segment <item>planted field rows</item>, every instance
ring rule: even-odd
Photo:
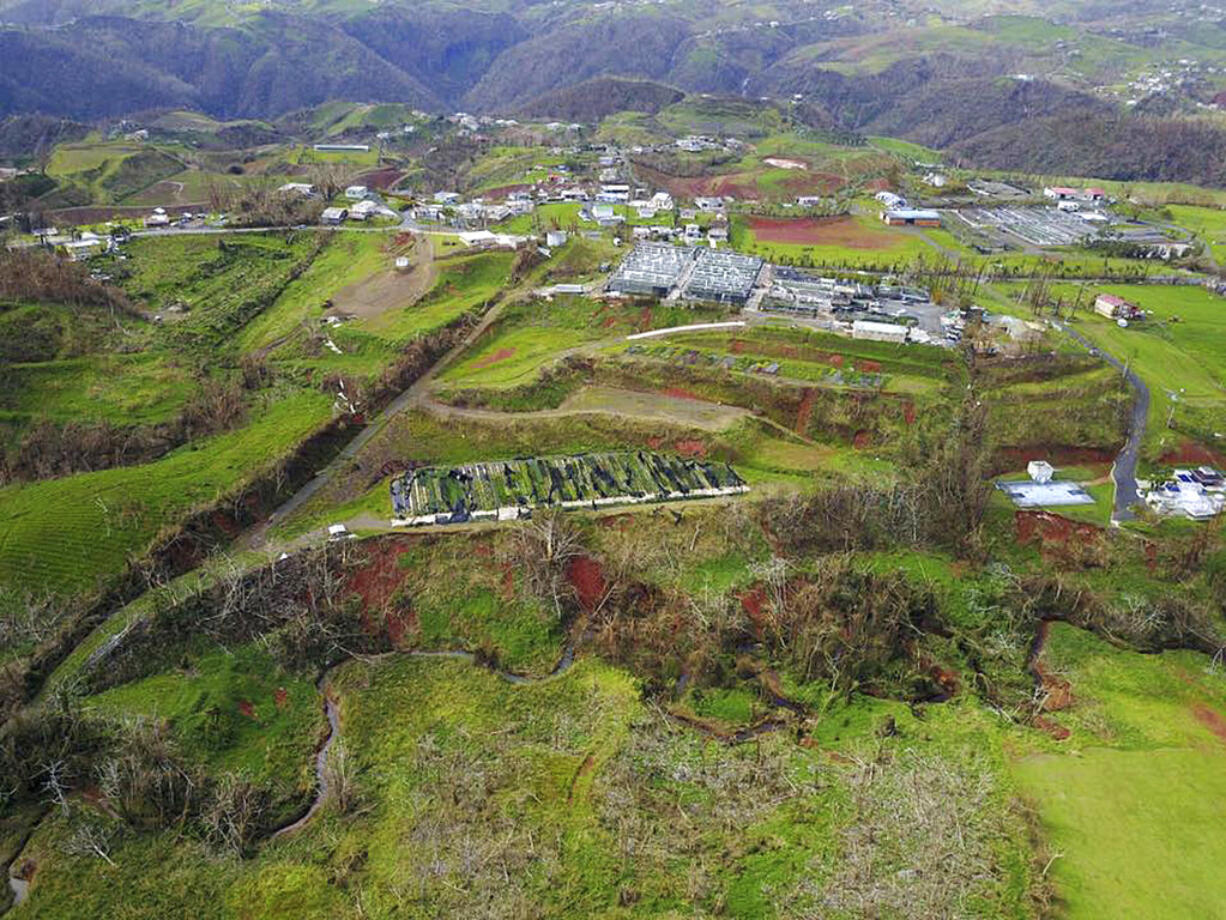
[[[521,510],[543,507],[580,508],[738,494],[748,490],[742,478],[726,463],[692,460],[643,451],[605,453],[556,458],[531,458],[449,467],[433,467],[416,470],[393,481],[390,490],[396,517],[410,524],[455,523],[486,519],[514,519]]]

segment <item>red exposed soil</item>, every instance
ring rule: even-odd
[[[232,538],[238,535],[242,529],[232,516],[222,511],[217,511],[212,514],[211,518],[213,525],[227,536]]]
[[[755,588],[740,595],[740,600],[743,610],[753,624],[755,634],[761,635],[764,622],[763,605],[765,599],[762,589]]]
[[[682,440],[674,443],[674,448],[679,455],[686,457],[704,458],[707,454],[707,447],[702,441],[696,440]]]
[[[404,175],[402,171],[389,167],[365,173],[358,177],[356,184],[384,190],[394,187]]]
[[[405,576],[398,566],[398,558],[408,550],[408,544],[400,541],[384,540],[373,543],[366,563],[351,575],[347,586],[350,592],[358,594],[362,600],[364,610],[369,612],[383,610]]]
[[[512,184],[487,190],[482,193],[482,197],[487,200],[503,200],[513,193],[531,191],[533,185],[527,184]]]
[[[1226,743],[1226,718],[1213,709],[1203,704],[1198,704],[1193,707],[1193,713],[1198,721],[1217,737],[1221,742]]]
[[[616,325],[618,321],[618,317],[611,316],[607,318],[602,322],[602,328],[610,328]]]
[[[866,183],[866,189],[874,192],[879,191],[888,190],[890,187],[890,183],[888,179],[884,178],[877,178]]]
[[[275,704],[278,709],[283,709],[287,707],[289,703],[289,695],[287,689],[280,687],[274,691],[274,700]]]
[[[73,225],[77,226],[103,223],[109,220],[128,218],[143,218],[150,214],[151,206],[106,206],[104,207],[78,207],[59,209],[47,212],[46,217],[55,219],[55,225]],[[173,219],[185,213],[195,213],[206,207],[204,203],[195,203],[165,207],[166,212]]]
[[[1015,514],[1015,529],[1017,540],[1022,546],[1037,540],[1042,548],[1061,547],[1073,542],[1083,543],[1102,539],[1103,530],[1095,525],[1075,521],[1047,511],[1035,511],[1017,510]]]
[[[875,250],[888,248],[896,242],[889,233],[868,230],[849,217],[788,219],[755,217],[749,220],[749,228],[759,242],[811,245],[836,245],[852,249]]]
[[[758,186],[753,177],[742,174],[688,178],[680,177],[667,177],[667,174],[660,174],[666,177],[664,185],[674,197],[688,198],[701,197],[722,197],[729,196],[740,199],[753,199],[758,197]]]
[[[781,182],[781,188],[794,195],[827,195],[832,194],[845,186],[846,182],[843,177],[833,173],[817,172],[799,172]]]
[[[690,391],[680,388],[673,387],[662,390],[661,395],[672,398],[702,401],[702,397]]]
[[[513,600],[515,593],[515,586],[514,571],[511,563],[504,563],[502,567],[503,572],[501,586],[501,592],[504,600],[508,601]]]
[[[939,665],[934,665],[930,672],[932,678],[944,692],[951,697],[957,694],[960,689],[960,680],[957,672]]]
[[[1063,741],[1068,739],[1071,734],[1070,730],[1056,722],[1043,716],[1037,716],[1034,720],[1034,726],[1045,732],[1056,741]]]
[[[506,360],[512,357],[516,354],[517,348],[503,348],[473,364],[474,369],[480,369],[485,368]]]
[[[870,431],[862,429],[856,432],[853,438],[852,445],[855,449],[863,450],[871,447],[873,443],[873,437]]]
[[[604,599],[607,590],[602,568],[598,561],[588,556],[578,556],[568,564],[567,576],[576,591],[581,607],[588,612],[595,610]]]
[[[1195,466],[1205,465],[1219,467],[1226,467],[1226,456],[1193,442],[1185,441],[1176,450],[1168,452],[1159,459],[1161,464]]]
[[[658,450],[663,444],[663,438],[656,436],[651,436],[646,439],[646,443],[649,448],[653,450]]]
[[[804,393],[802,400],[798,409],[795,430],[797,434],[803,437],[806,435],[811,419],[814,404],[817,397],[817,391],[813,388],[807,388]]]
[[[917,419],[917,411],[913,402],[908,401],[903,404],[903,411],[904,419],[907,425],[914,425]]]
[[[879,362],[872,360],[860,360],[857,364],[857,370],[863,373],[878,373],[882,371],[882,366]]]
[[[638,323],[638,332],[648,331],[652,328],[653,318],[652,310],[650,306],[645,306],[640,315]]]
[[[240,714],[246,717],[254,720],[257,719],[256,712],[252,703],[246,700],[240,700],[237,707]]]
[[[1057,467],[1069,465],[1112,464],[1115,456],[1112,452],[1096,448],[1060,446],[1050,447],[999,447],[994,454],[997,469],[1002,472],[1024,468],[1031,460],[1047,460]]]

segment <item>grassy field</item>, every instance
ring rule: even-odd
[[[1226,857],[1226,842],[1216,830],[1221,818],[1216,804],[1226,795],[1226,739],[1206,726],[1221,725],[1226,696],[1219,674],[1206,674],[1204,657],[1178,651],[1151,658],[1120,651],[1071,628],[1056,625],[1047,654],[1051,668],[1072,683],[1078,704],[1057,718],[1074,732],[1067,751],[1026,756],[1012,767],[1024,791],[1034,799],[1054,851],[1063,855],[1052,863],[1051,874],[1071,920],[1101,916],[1104,903],[1125,916],[1173,918],[1220,916],[1226,885],[1218,868]]]
[[[260,472],[268,469],[331,417],[331,397],[317,393],[294,397],[272,404],[247,427],[181,449],[156,462],[0,489],[0,576],[7,584],[31,590],[63,593],[88,590],[100,580],[116,575],[129,560],[141,555],[164,527],[218,498],[231,493]]]
[[[1077,329],[1114,356],[1129,363],[1151,387],[1150,423],[1146,444],[1150,457],[1177,446],[1178,435],[1166,429],[1173,408],[1173,425],[1179,431],[1213,444],[1213,434],[1222,430],[1220,420],[1226,410],[1226,301],[1199,287],[1131,286],[1105,286],[1102,290],[1122,297],[1153,313],[1153,317],[1125,328],[1101,317],[1086,315],[1077,325]]]
[[[1226,211],[1223,207],[1211,208],[1177,204],[1166,205],[1166,210],[1170,211],[1173,222],[1194,232],[1206,243],[1215,261],[1220,265],[1226,264]]]
[[[616,340],[632,333],[718,318],[721,312],[662,305],[645,311],[616,304],[603,304],[576,297],[560,296],[551,301],[532,301],[516,306],[503,317],[491,333],[439,377],[441,385],[459,387],[509,387],[521,385],[535,379],[564,353],[595,342]]]
[[[236,340],[243,352],[265,347],[292,332],[303,323],[317,322],[324,311],[324,303],[340,289],[382,269],[386,270],[389,257],[386,252],[391,237],[378,234],[336,234],[306,272],[287,287],[274,304],[245,327]]]
[[[922,231],[887,227],[874,216],[866,214],[817,222],[811,229],[788,221],[759,221],[759,226],[770,225],[772,230],[754,229],[751,218],[734,216],[731,227],[731,240],[736,250],[761,256],[769,260],[780,260],[800,265],[884,268],[909,265],[916,257],[933,258],[941,253],[938,246],[926,241]],[[941,242],[950,242],[947,233]]]

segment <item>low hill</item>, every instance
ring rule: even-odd
[[[16,158],[35,155],[41,151],[49,152],[56,144],[77,141],[87,136],[90,130],[89,126],[68,120],[42,115],[16,115],[0,120],[0,158]]]
[[[483,111],[514,111],[548,91],[603,75],[610,75],[660,80],[669,75],[676,50],[690,35],[690,25],[681,19],[663,15],[634,14],[617,16],[564,27],[521,43],[503,53],[465,97],[465,106]]]
[[[593,79],[577,85],[548,92],[525,104],[519,112],[529,117],[551,117],[580,122],[595,122],[621,111],[634,111],[654,114],[684,98],[685,93],[672,87],[649,81],[608,77]]]
[[[950,150],[962,162],[978,166],[1061,175],[1098,176],[1106,179],[1185,182],[1214,187],[1226,186],[1226,163],[1221,152],[1226,149],[1226,130],[1205,123],[1185,119],[1106,115],[1089,116],[1076,112],[995,128],[957,143]]]

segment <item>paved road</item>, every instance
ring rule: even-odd
[[[1115,485],[1115,497],[1112,519],[1113,524],[1134,520],[1137,515],[1130,509],[1141,501],[1136,479],[1136,470],[1140,451],[1146,430],[1151,398],[1149,388],[1134,371],[1123,362],[1099,348],[1075,330],[1063,324],[1055,324],[1085,347],[1100,355],[1111,365],[1120,370],[1136,394],[1131,414],[1127,439],[1112,467],[1112,475]]]

